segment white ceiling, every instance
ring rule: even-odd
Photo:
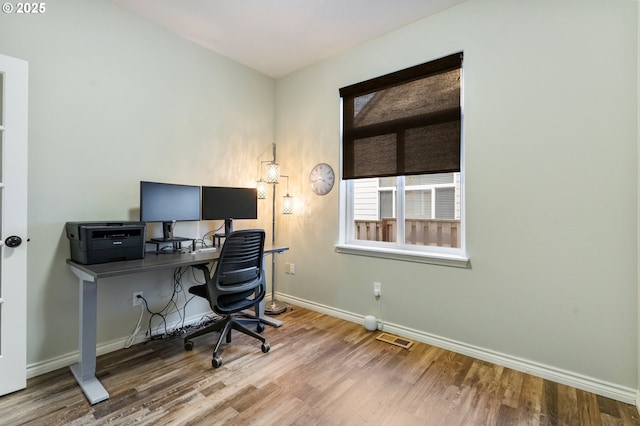
[[[272,77],[277,78],[344,51],[350,48],[460,3],[466,0],[133,0],[110,0],[117,4],[166,27],[180,36]]]

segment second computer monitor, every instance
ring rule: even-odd
[[[232,220],[237,219],[257,219],[257,192],[256,188],[225,187],[202,186],[202,220],[225,220],[225,235],[229,235],[233,230]]]

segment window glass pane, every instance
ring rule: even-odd
[[[395,212],[394,203],[395,196],[393,191],[384,190],[386,191],[380,191],[380,198],[379,218],[396,218]]]
[[[378,220],[379,216],[379,207],[378,180],[375,178],[371,178],[367,179],[359,179],[353,181],[354,189],[354,197],[353,201],[354,213],[354,219],[359,221]]]
[[[441,173],[439,174],[415,175],[407,176],[405,181],[407,187],[411,186],[422,185],[447,184],[454,184],[454,173]]]
[[[389,178],[359,179],[353,181],[354,203],[354,231],[356,240],[377,241],[383,241],[387,242],[396,240],[396,203],[397,177]],[[375,212],[375,216],[371,215],[372,211]],[[371,208],[375,205],[375,210]]]
[[[460,253],[460,250],[440,250],[439,248],[461,248],[462,192],[461,181],[461,78],[462,54],[458,53],[417,66],[341,88],[343,119],[343,177],[346,181],[347,195],[344,213],[347,223],[342,228],[341,241],[382,248],[443,253]]]
[[[405,217],[408,219],[430,219],[432,216],[432,190],[407,190],[405,193]]]
[[[409,245],[450,247],[460,247],[460,225],[459,202],[460,196],[459,173],[443,173],[439,174],[418,175],[405,177],[405,243]]]
[[[396,185],[397,178],[395,177],[385,177],[383,178],[379,178],[379,184],[380,188],[391,187],[395,187]]]
[[[455,188],[437,188],[435,194],[436,198],[435,209],[435,218],[440,219],[455,219]]]
[[[460,196],[459,173],[436,174],[408,176],[404,177],[405,184],[404,201],[405,243],[409,245],[453,247],[460,247],[460,221],[459,202]],[[354,198],[354,224],[356,240],[391,242],[397,242],[397,180],[403,178],[391,177],[353,180]]]

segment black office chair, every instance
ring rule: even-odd
[[[213,354],[212,367],[217,368],[222,365],[222,359],[219,353],[221,344],[225,338],[227,343],[231,343],[231,330],[234,329],[262,341],[261,349],[264,354],[271,349],[264,337],[248,328],[243,324],[255,324],[258,332],[262,332],[264,328],[258,317],[259,310],[258,305],[264,298],[266,290],[265,275],[263,269],[263,260],[265,233],[262,229],[236,231],[228,235],[221,250],[213,276],[212,277],[206,265],[197,265],[193,266],[205,272],[206,284],[190,287],[188,291],[195,295],[208,299],[212,310],[223,317],[212,324],[185,337],[184,342],[184,350],[191,350],[193,346],[192,338],[216,331],[220,332]],[[239,318],[233,315],[251,307],[255,308],[256,318]]]

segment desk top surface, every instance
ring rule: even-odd
[[[66,261],[71,267],[79,270],[95,278],[99,278],[110,277],[154,270],[164,269],[210,263],[220,257],[220,250],[213,252],[209,252],[178,254],[173,253],[165,254],[147,253],[143,259],[137,259],[131,260],[85,265],[76,262],[70,259]],[[289,250],[289,247],[285,245],[276,245],[265,247],[264,254],[279,253]]]

